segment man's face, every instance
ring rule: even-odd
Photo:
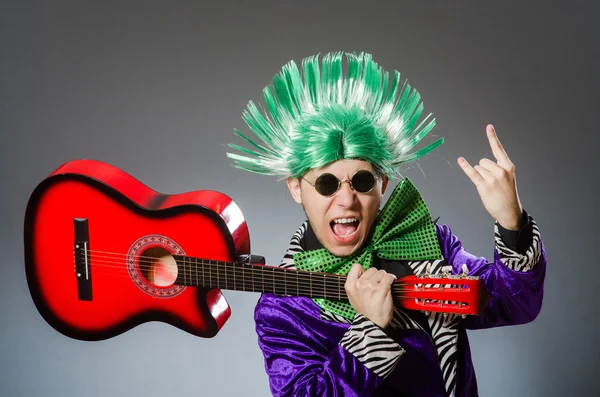
[[[358,250],[366,240],[378,212],[383,194],[387,186],[388,177],[378,177],[374,187],[369,193],[360,193],[353,190],[348,182],[343,182],[339,190],[333,196],[325,197],[319,194],[312,185],[321,174],[328,173],[332,174],[340,180],[350,180],[357,171],[364,170],[370,171],[375,175],[372,165],[368,162],[357,160],[341,160],[323,167],[311,170],[303,176],[305,182],[295,178],[288,179],[288,187],[296,203],[302,204],[309,221],[317,237],[323,246],[336,256],[347,256]]]

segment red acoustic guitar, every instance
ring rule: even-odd
[[[239,208],[228,196],[215,191],[199,191],[170,195],[158,193],[119,169],[100,161],[76,160],[64,164],[39,184],[32,194],[27,207],[24,234],[26,276],[34,303],[47,322],[63,335],[82,340],[100,340],[113,337],[147,321],[162,321],[197,336],[210,337],[216,335],[232,313],[220,290],[234,290],[347,300],[344,288],[345,277],[331,274],[313,273],[268,266],[251,254],[247,225]],[[479,278],[458,276],[438,277],[407,276],[398,280],[393,285],[394,301],[407,309],[453,313],[464,315],[479,313],[489,298]]]

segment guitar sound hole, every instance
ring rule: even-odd
[[[138,262],[138,266],[140,273],[145,280],[154,286],[161,287],[167,287],[173,285],[177,278],[177,265],[170,251],[162,247],[152,247],[143,251],[140,256]]]

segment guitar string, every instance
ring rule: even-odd
[[[274,290],[287,290],[292,291],[296,289],[296,285],[303,290],[322,291],[332,291],[330,295],[335,295],[335,291],[343,291],[343,295],[347,295],[342,285],[335,282],[329,282],[323,283],[323,279],[318,278],[312,282],[296,282],[295,278],[273,277],[270,274],[262,280],[263,273],[258,271],[261,269],[251,269],[249,274],[246,272],[242,273],[242,269],[234,269],[235,279],[229,273],[211,271],[203,276],[200,271],[197,278],[195,274],[184,277],[184,282],[190,279],[190,284],[201,286],[211,286],[218,283],[217,287],[227,289],[228,285],[235,287],[239,285],[250,288],[252,285],[257,286],[263,285],[271,286],[275,285]],[[117,276],[129,276],[127,266],[110,266],[103,264],[99,264],[97,261],[91,265],[93,269],[105,270],[103,274]],[[391,284],[395,292],[422,292],[422,291],[411,289],[399,289],[397,288],[412,284]],[[290,283],[295,282],[287,286],[282,283]]]
[[[417,297],[407,296],[402,292],[415,292],[415,290],[401,290],[393,289],[392,296],[395,302],[402,301],[416,301],[420,306],[420,310],[438,311],[441,309],[448,313],[461,314],[470,308],[467,302],[441,300],[437,299],[429,299],[425,298],[425,303],[422,297]],[[305,289],[302,290],[302,293],[296,294],[292,294],[294,287],[285,292],[283,286],[277,285],[272,292],[277,295],[306,296],[310,297],[312,296],[335,300],[343,300],[347,301],[347,295],[344,290],[344,296],[340,296],[334,292],[324,295],[325,291],[313,286],[312,292]],[[231,289],[226,286],[220,285],[221,281],[217,281],[216,285],[199,285],[197,286],[212,289],[235,290],[249,292],[269,292],[262,289],[256,290],[251,288]],[[130,275],[123,270],[118,273],[114,273],[114,270],[102,273],[103,276],[116,277],[126,279],[130,279]],[[151,287],[159,289],[166,289],[172,287],[172,285],[162,286],[155,285],[148,281]],[[456,313],[457,308],[462,311]]]
[[[189,265],[195,265],[194,269],[189,269],[192,273],[189,274],[190,278],[196,276],[197,280],[201,274],[202,268],[206,269],[214,275],[214,269],[217,269],[216,273],[219,278],[229,279],[231,277],[241,275],[242,279],[245,277],[245,273],[249,271],[253,273],[257,272],[264,273],[263,270],[267,269],[272,272],[266,277],[274,278],[278,281],[290,282],[294,281],[293,276],[287,276],[286,272],[293,274],[298,273],[297,281],[305,281],[308,277],[309,284],[313,281],[318,284],[322,282],[322,277],[317,274],[323,275],[330,285],[334,286],[338,284],[337,279],[347,277],[326,273],[316,273],[296,271],[295,269],[284,270],[285,269],[259,265],[238,264],[233,262],[223,262],[223,264],[213,262],[194,259]],[[104,260],[105,258],[112,259],[108,256],[88,256],[89,260],[95,259],[92,263],[92,265],[100,263],[106,267],[121,268],[123,263],[119,261]],[[458,282],[452,283],[448,282],[436,283],[403,283],[399,281],[392,285],[410,286],[431,285],[437,287],[444,286],[444,289],[452,289],[451,285],[461,284]],[[138,262],[137,268],[144,270],[153,270],[156,266],[152,264],[146,265],[140,265]],[[468,290],[468,287],[463,286],[462,290]],[[186,267],[188,263],[183,263],[182,267]],[[188,273],[183,277],[187,279]],[[234,273],[229,276],[228,273]],[[224,270],[218,271],[220,269]]]
[[[238,262],[213,260],[181,255],[186,259],[188,259],[188,264],[212,265],[219,266],[229,266],[237,269],[241,266],[245,266],[260,269],[266,268],[271,269],[278,269],[273,272],[283,272],[287,270],[284,268]],[[429,280],[433,279],[437,281],[442,279],[446,281],[450,280],[453,282],[446,282],[440,284],[461,284],[468,283],[462,287],[466,287],[468,284],[470,279],[465,279],[458,276],[442,277],[434,275],[425,277]],[[115,253],[88,249],[87,252],[108,255],[94,255],[95,258],[126,259],[130,256],[129,254]],[[300,274],[319,274],[336,277],[347,277],[330,273],[308,272],[295,269],[288,269],[299,273]],[[159,258],[153,256],[147,256],[142,255],[135,257],[141,259],[148,259],[148,262],[154,261]],[[436,285],[441,283],[427,283]],[[152,269],[153,265],[147,265]],[[184,261],[184,268],[187,264]],[[415,285],[413,283],[406,285]],[[169,256],[174,255],[170,253]],[[472,278],[476,280],[479,278]],[[424,283],[418,283],[419,285]]]
[[[234,291],[238,281],[231,280],[231,283],[227,282],[227,275],[222,272],[213,272],[209,278],[209,287],[214,288],[227,289],[229,285],[232,284]],[[414,286],[414,284],[404,284],[397,282],[392,285],[392,293],[395,299],[415,300],[416,299],[423,300],[423,297],[408,297],[399,294],[404,292],[415,293],[422,293],[427,291],[416,289],[398,289],[405,285]],[[319,276],[314,284],[308,283],[311,287],[310,292],[312,295],[319,294],[320,296],[327,297],[327,285],[322,283]],[[272,282],[274,292],[277,293],[287,294],[287,290],[286,286],[278,285],[273,284],[275,281],[284,282],[288,281],[279,277],[268,277],[267,284]],[[446,309],[461,302],[435,299],[425,299],[425,300],[431,303],[436,302],[442,302],[435,305],[446,306]],[[334,291],[328,295],[332,300],[336,294],[341,300],[341,294],[340,285],[334,282],[336,284],[329,283],[330,291],[332,291],[332,286]],[[128,270],[122,266],[122,262],[103,262],[105,263],[121,265],[119,266],[95,265],[92,261],[92,266],[96,267],[100,266],[124,271]],[[256,282],[263,283],[263,279],[256,280],[254,273],[246,283],[250,284],[250,280],[254,279],[252,291],[255,292]],[[238,271],[244,271],[244,269],[238,266],[234,263],[229,263],[232,267],[234,274],[239,273]],[[260,270],[265,268],[264,266],[252,265],[246,265],[251,267],[253,274],[255,270]],[[129,277],[129,274],[123,272],[120,274],[113,274],[113,276],[117,276]],[[211,267],[216,267],[217,264],[208,262],[202,264]],[[425,284],[433,286],[439,291],[438,286],[441,284]],[[213,287],[212,284],[213,279],[216,279],[217,286]],[[307,284],[302,285],[299,283],[297,290],[301,287],[306,288]],[[465,302],[460,305],[465,307],[469,305]],[[221,280],[224,280],[225,286],[221,286]],[[242,277],[242,284],[244,284],[244,274]],[[344,298],[347,299],[346,294],[344,289]],[[338,290],[338,294],[334,293],[336,288]],[[290,291],[295,288],[290,287]],[[241,289],[245,291],[246,287]],[[209,269],[209,273],[211,273],[211,269]],[[448,286],[452,284],[444,284]],[[193,279],[190,276],[190,281]],[[162,286],[155,286],[159,288]],[[326,275],[331,276],[331,274]]]

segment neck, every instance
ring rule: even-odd
[[[307,296],[305,297],[332,299],[347,301],[347,295],[344,288],[346,277],[333,274],[302,271],[294,269],[212,260],[174,255],[178,272],[175,284],[198,287],[215,288],[229,290],[272,293],[282,295]]]

